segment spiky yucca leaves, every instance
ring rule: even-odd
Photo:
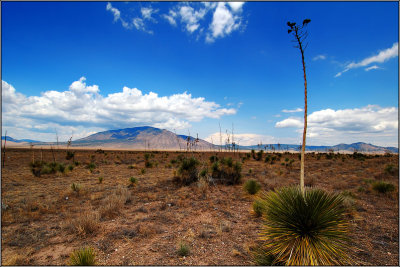
[[[87,247],[74,251],[71,255],[70,258],[69,265],[74,266],[87,266],[96,265],[96,258],[95,260],[96,255],[93,248]]]
[[[262,196],[265,201],[265,209],[264,222],[261,234],[261,238],[265,243],[264,247],[267,254],[273,256],[275,263],[283,262],[287,265],[341,265],[350,263],[350,257],[346,254],[349,250],[347,232],[348,234],[348,224],[345,220],[345,211],[342,204],[343,199],[341,195],[328,193],[320,189],[310,188],[306,188],[303,196],[299,187],[283,188],[276,192],[270,192]]]

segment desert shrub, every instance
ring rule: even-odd
[[[145,161],[145,167],[148,168],[152,168],[154,165],[154,163],[150,161]]]
[[[132,176],[132,177],[129,178],[130,183],[133,185],[137,183],[137,178],[136,178]]]
[[[245,182],[244,186],[245,192],[246,190],[249,194],[253,195],[255,194],[260,190],[261,186],[256,180],[250,179]]]
[[[259,161],[261,161],[262,160],[262,156],[264,152],[263,150],[259,150],[261,151],[257,152],[256,160]]]
[[[98,180],[100,184],[102,183],[104,178],[101,176],[102,177],[98,177]]]
[[[91,162],[85,167],[87,168],[91,171],[89,172],[94,172],[92,171],[96,168],[96,164],[92,162]]]
[[[351,260],[347,253],[350,251],[348,243],[348,224],[345,220],[345,211],[342,204],[343,200],[342,195],[328,193],[320,189],[314,189],[306,188],[303,195],[299,187],[283,188],[275,192],[271,191],[267,194],[263,196],[265,203],[265,214],[261,234],[264,242],[265,256],[274,258],[272,264],[281,262],[287,265],[337,265],[348,264]]]
[[[71,171],[74,169],[74,166],[70,164],[70,166],[69,164],[67,168],[70,172]]]
[[[140,174],[145,174],[146,170],[147,169],[142,168],[140,172],[142,173]]]
[[[104,154],[105,152],[105,151],[101,149],[97,149],[95,152],[95,153]]]
[[[265,209],[265,202],[260,198],[256,198],[253,203],[252,206],[252,213],[253,213],[255,217],[261,217]]]
[[[250,159],[251,155],[250,153],[246,153],[246,158],[249,159]]]
[[[344,208],[347,212],[352,213],[355,209],[355,198],[354,194],[350,191],[344,190],[346,191],[343,191],[339,194],[342,196],[343,200],[342,204]]]
[[[242,166],[240,162],[236,161],[235,162],[230,158],[222,158],[219,162],[215,162],[212,166],[212,173],[211,175],[215,182],[223,184],[232,185],[237,184],[241,182],[241,172]]]
[[[372,189],[380,193],[386,193],[390,192],[395,191],[395,186],[393,184],[382,181],[376,181],[372,183]]]
[[[58,165],[57,163],[57,170],[62,173],[65,173],[66,168],[64,164],[63,163],[59,163]]]
[[[66,156],[66,160],[69,160],[74,158],[75,152],[67,151]]]
[[[386,174],[395,175],[397,172],[398,174],[398,169],[394,166],[396,165],[391,164],[387,164],[389,165],[386,165],[384,171]]]
[[[196,158],[192,157],[188,159],[185,158],[181,163],[177,171],[176,181],[177,181],[182,184],[187,185],[188,185],[198,180],[198,173],[197,166],[199,165],[199,161]]]
[[[172,164],[176,164],[178,161],[175,159],[171,159],[170,162]]]
[[[81,165],[80,164],[80,162],[78,161],[74,161],[74,165],[77,166]]]
[[[207,174],[208,170],[205,168],[201,170],[199,174],[200,177],[205,177]]]
[[[248,173],[251,174],[253,173],[253,169],[251,168],[249,168]]]
[[[145,161],[148,161],[150,158],[150,154],[149,153],[145,153],[144,155]]]
[[[352,155],[353,159],[358,159],[356,160],[364,161],[367,157],[367,156],[361,153],[359,153],[355,151]]]
[[[202,177],[198,180],[197,185],[197,186],[199,190],[202,195],[203,198],[205,198],[207,194],[209,187],[209,185],[207,179],[204,177]]]
[[[212,155],[212,157],[211,155],[209,159],[211,163],[213,163],[217,161],[218,161],[218,157],[216,155]]]
[[[136,167],[132,165],[130,165],[129,164],[128,169],[134,169]]]
[[[113,190],[112,194],[108,196],[104,199],[100,208],[99,211],[101,218],[112,218],[119,214],[121,209],[123,206],[131,201],[131,194],[128,189],[121,186],[119,186],[114,190]]]
[[[86,236],[94,233],[98,230],[99,226],[99,214],[97,213],[88,213],[84,212],[80,216],[73,220],[70,226],[71,230],[73,230],[79,235]]]
[[[255,154],[255,150],[253,148],[251,151],[251,155],[254,160],[256,158]]]
[[[29,165],[31,169],[32,174],[36,177],[40,177],[41,175],[42,170],[44,163],[45,162],[39,161],[34,161],[36,162],[31,162]]]
[[[76,266],[89,266],[96,265],[96,255],[93,248],[87,247],[85,247],[78,250],[75,250],[71,255],[70,254],[69,265]]]
[[[188,256],[190,252],[190,249],[188,245],[182,242],[180,242],[178,246],[177,253],[180,256]]]
[[[264,162],[267,163],[271,160],[271,156],[267,154],[266,158],[265,158]]]
[[[79,196],[79,193],[81,189],[81,185],[77,183],[72,183],[71,185],[71,189],[72,191],[77,193]]]

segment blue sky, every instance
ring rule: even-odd
[[[6,129],[9,136],[54,142],[56,129],[61,139],[67,140],[73,133],[75,139],[103,130],[149,125],[176,131],[181,134],[193,134],[218,144],[219,122],[223,132],[231,132],[233,123],[235,136],[239,144],[280,143],[299,144],[301,139],[304,102],[304,92],[300,53],[291,41],[293,37],[287,33],[287,20],[300,22],[310,17],[308,43],[305,55],[307,68],[309,133],[307,145],[331,145],[361,141],[386,146],[398,146],[398,2],[267,2],[223,3],[207,2],[2,2],[2,135]]]

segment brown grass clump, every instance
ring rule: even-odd
[[[94,212],[86,212],[84,213],[83,213],[78,217],[68,222],[64,227],[68,229],[71,232],[75,232],[77,235],[84,236],[90,235],[95,233],[99,228],[99,214]]]
[[[131,194],[129,190],[128,189],[121,186],[118,186],[112,193],[112,194],[106,197],[103,201],[102,205],[99,210],[101,218],[112,218],[119,214],[121,209],[125,204],[130,202],[131,200]]]

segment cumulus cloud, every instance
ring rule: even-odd
[[[298,108],[293,110],[288,110],[286,109],[282,110],[282,112],[287,113],[294,113],[301,112],[304,110],[302,108]]]
[[[167,96],[160,96],[155,92],[144,93],[136,88],[123,87],[122,91],[104,96],[100,95],[100,88],[96,85],[86,85],[84,76],[69,86],[69,90],[60,92],[52,90],[43,92],[40,96],[26,96],[16,91],[14,87],[2,80],[2,96],[3,128],[12,129],[19,129],[23,132],[36,131],[53,133],[53,128],[63,129],[73,130],[78,137],[84,128],[92,132],[98,130],[122,128],[146,125],[171,129],[181,129],[190,127],[190,122],[196,122],[206,118],[218,118],[236,113],[236,109],[220,107],[218,103],[206,101],[203,97],[194,98],[186,92]],[[31,136],[23,136],[23,138],[33,138],[31,132]]]
[[[373,63],[382,63],[390,59],[398,56],[398,42],[395,42],[392,47],[381,51],[376,55],[366,58],[359,62],[354,62],[347,64],[344,70],[336,74],[335,77],[339,77],[344,73],[352,69],[361,67],[365,67]]]
[[[240,27],[241,23],[241,15],[235,15],[241,8],[243,4],[239,5],[233,5],[235,6],[230,5],[232,10],[229,10],[225,2],[219,2],[215,11],[213,15],[213,19],[209,29],[210,30],[206,37],[206,42],[213,42],[216,38],[220,38],[225,36],[236,30]]]
[[[388,107],[384,108],[374,105],[370,105],[360,108],[337,110],[327,109],[314,112],[308,115],[307,135],[311,138],[312,142],[319,144],[332,144],[348,142],[356,142],[361,141],[384,145],[393,145],[398,146],[397,142],[398,130],[398,107]],[[297,117],[290,117],[275,124],[275,128],[283,128],[294,127],[299,134],[302,133],[303,123],[303,118]]]

